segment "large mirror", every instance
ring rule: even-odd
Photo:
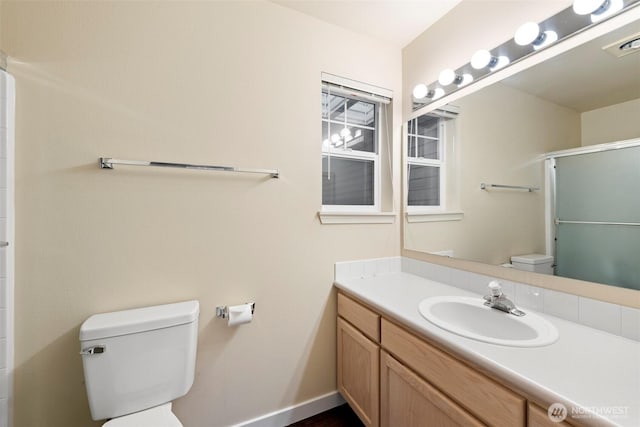
[[[442,116],[442,112],[423,110],[428,122],[441,121],[442,140],[450,144],[443,153],[457,153],[444,160],[446,185],[425,195],[409,194],[409,198],[422,201],[424,215],[411,215],[418,208],[410,206],[404,235],[405,249],[441,254],[511,268],[519,261],[518,268],[544,270],[546,259],[532,254],[554,256],[548,264],[552,274],[640,290],[640,145],[640,73],[640,40],[620,50],[623,41],[640,38],[640,22],[636,21],[562,54],[452,102],[456,115]],[[434,129],[419,129],[418,119],[409,124],[408,151],[417,145],[411,135],[434,133]],[[441,199],[444,205],[429,212],[429,201]],[[613,147],[599,146],[627,140]]]

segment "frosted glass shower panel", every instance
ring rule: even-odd
[[[614,222],[640,222],[640,147],[631,147],[600,152],[557,158],[556,163],[556,183],[557,199],[556,216],[563,220]]]
[[[556,275],[636,289],[640,289],[640,225],[633,225],[640,223],[640,146],[558,158],[556,158],[556,217],[558,221],[556,232]]]
[[[640,290],[640,227],[619,226],[615,225],[558,224],[557,231],[556,275]]]

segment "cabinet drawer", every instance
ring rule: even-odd
[[[436,426],[441,427],[480,427],[485,426],[445,395],[398,362],[392,357],[382,350],[381,355],[381,427],[393,427],[397,426],[408,427]]]
[[[482,421],[492,426],[503,426],[507,427],[524,426],[526,419],[526,403],[525,399],[452,357],[386,320],[382,319],[381,333],[383,347],[432,384],[468,410]]]
[[[377,343],[380,343],[380,316],[354,300],[341,293],[338,293],[338,314],[352,324],[368,337]]]

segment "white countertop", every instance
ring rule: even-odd
[[[418,304],[425,298],[444,295],[480,296],[465,290],[406,273],[387,273],[375,277],[341,279],[336,286],[376,308],[381,312],[475,364],[506,383],[516,390],[545,402],[562,402],[571,414],[572,406],[590,411],[579,420],[590,425],[606,425],[640,427],[640,343],[635,341],[584,326],[529,309],[554,324],[559,332],[559,339],[551,345],[532,348],[509,347],[485,343],[460,336],[444,330],[423,318],[418,309]]]

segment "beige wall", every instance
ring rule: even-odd
[[[401,51],[267,2],[8,2],[2,5],[2,37],[17,84],[16,181],[17,226],[15,425],[21,427],[70,427],[91,425],[84,387],[78,340],[79,324],[93,313],[197,298],[201,304],[197,373],[192,391],[174,407],[186,427],[222,426],[246,420],[335,390],[335,311],[332,287],[334,261],[399,255],[400,225],[320,225],[316,215],[321,203],[320,75],[323,71],[401,91]],[[140,159],[230,164],[237,166],[280,169],[281,179],[215,173],[127,168],[105,171],[97,167],[98,156]],[[215,306],[256,300],[254,323],[229,330],[214,314]],[[399,134],[400,98],[396,97],[394,130]]]
[[[582,113],[581,117],[582,127],[582,146],[620,141],[629,139],[640,138],[640,120],[638,120],[640,113],[640,99],[630,101]]]
[[[460,159],[459,167],[460,185],[460,207],[464,214],[462,221],[415,223],[405,225],[405,249],[433,252],[453,249],[455,257],[479,261],[497,265],[508,261],[511,255],[545,252],[545,221],[544,170],[541,155],[547,152],[580,146],[580,115],[576,112],[533,96],[503,84],[497,83],[454,102],[460,109],[458,124]],[[480,182],[511,185],[529,185],[542,189],[533,193],[509,190],[480,190]]]

